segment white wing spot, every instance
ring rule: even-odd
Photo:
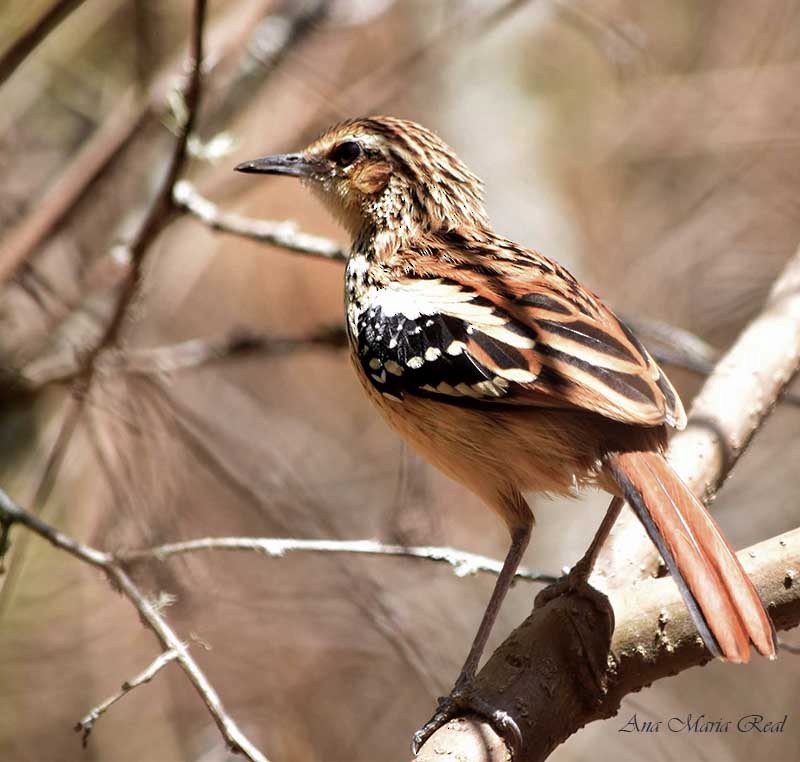
[[[380,375],[375,374],[371,374],[371,377],[377,382],[383,385],[386,381],[386,370],[382,371]]]
[[[408,367],[414,369],[418,369],[423,366],[424,362],[423,358],[419,356],[415,356],[407,359],[407,363]]]
[[[452,356],[458,356],[466,349],[466,345],[460,341],[453,341],[446,349],[446,353]]]
[[[437,360],[441,355],[441,350],[437,347],[428,347],[425,352],[425,360],[432,362]]]

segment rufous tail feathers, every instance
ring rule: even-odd
[[[656,452],[637,451],[611,454],[605,458],[605,470],[617,484],[660,553],[680,591],[706,647],[715,656],[734,662],[748,662],[751,641],[761,654],[772,659],[776,656],[776,635],[771,621],[755,588],[710,514],[672,469],[662,455]]]

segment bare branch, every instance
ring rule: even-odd
[[[186,112],[185,120],[178,126],[178,133],[165,176],[145,218],[126,250],[132,267],[125,280],[113,315],[100,340],[87,359],[88,374],[91,375],[94,360],[102,349],[115,343],[129,306],[139,289],[142,277],[144,259],[148,247],[169,220],[173,209],[172,192],[186,160],[188,140],[194,126],[201,92],[203,49],[203,35],[207,4],[207,0],[195,0],[195,5],[190,47],[191,71],[183,96]]]
[[[136,133],[149,114],[162,114],[166,107],[176,79],[185,70],[182,56],[180,62],[171,62],[156,79],[146,98],[139,97],[138,87],[134,86],[123,95],[106,120],[87,141],[54,184],[34,206],[28,216],[4,235],[0,241],[0,284],[4,283],[16,273],[20,265],[27,260],[83,195],[97,176],[109,166]],[[244,31],[252,29],[255,21],[271,3],[262,0],[257,4],[243,4],[230,15],[235,18],[222,17],[210,30],[209,34],[217,63],[239,48],[239,39]],[[297,40],[298,36],[289,36],[287,43]]]
[[[27,57],[53,29],[57,27],[65,18],[81,5],[84,0],[56,0],[46,10],[42,12],[34,23],[19,36],[0,58],[0,85],[7,80]]]
[[[180,652],[174,648],[162,653],[143,671],[130,680],[124,682],[118,692],[94,707],[75,725],[74,730],[82,733],[82,744],[85,749],[94,726],[95,722],[115,703],[135,688],[151,681],[159,671],[173,661],[179,658]],[[186,644],[181,645],[186,649]]]
[[[247,738],[225,710],[217,693],[180,639],[159,612],[157,608],[136,585],[112,555],[88,546],[61,532],[17,504],[0,488],[0,524],[6,529],[15,524],[20,524],[49,542],[54,546],[70,554],[79,560],[102,570],[115,588],[121,592],[137,610],[144,625],[152,631],[165,651],[177,653],[175,658],[202,699],[231,750],[240,753],[253,762],[267,762],[266,758]]]
[[[147,109],[138,96],[137,87],[132,87],[122,96],[117,107],[70,163],[57,180],[36,203],[34,211],[18,224],[11,228],[2,239],[2,252],[0,256],[0,284],[6,282],[72,207],[112,158],[118,154],[134,134],[146,115]]]
[[[176,205],[186,210],[214,230],[240,236],[264,243],[271,244],[294,252],[336,261],[345,261],[347,252],[339,245],[328,239],[305,233],[298,230],[296,223],[289,221],[281,222],[249,218],[235,213],[221,211],[215,204],[204,197],[187,181],[182,181],[176,184],[173,195]]]
[[[441,546],[408,546],[384,544],[372,539],[343,541],[331,540],[309,540],[285,538],[220,537],[208,538],[172,543],[142,550],[127,551],[116,554],[118,560],[125,563],[138,562],[151,559],[163,560],[177,555],[204,550],[258,551],[272,557],[281,557],[288,552],[338,553],[386,556],[399,556],[446,563],[453,567],[456,576],[462,577],[479,573],[499,574],[502,565],[500,561],[476,554]],[[521,567],[516,574],[517,578],[535,582],[551,583],[557,580],[555,576],[531,571]]]

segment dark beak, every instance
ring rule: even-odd
[[[286,175],[300,177],[309,177],[320,171],[317,165],[306,160],[302,154],[283,154],[264,157],[244,162],[236,166],[235,170],[241,172]]]

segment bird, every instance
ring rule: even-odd
[[[482,183],[439,136],[415,122],[387,116],[348,119],[331,127],[300,152],[262,157],[238,164],[238,172],[298,177],[342,224],[351,238],[344,279],[345,320],[351,360],[363,388],[388,423],[429,462],[476,495],[505,522],[510,537],[509,548],[486,609],[451,695],[443,699],[433,720],[415,735],[415,749],[459,706],[480,704],[471,688],[492,627],[532,534],[533,514],[523,494],[573,495],[577,485],[597,485],[613,497],[590,548],[568,575],[567,587],[574,590],[588,579],[598,553],[625,502],[631,506],[664,561],[711,656],[734,662],[748,662],[751,643],[762,656],[776,658],[776,633],[759,595],[713,518],[665,460],[668,428],[683,429],[687,418],[677,391],[634,333],[600,299],[557,262],[495,233],[486,213]]]

